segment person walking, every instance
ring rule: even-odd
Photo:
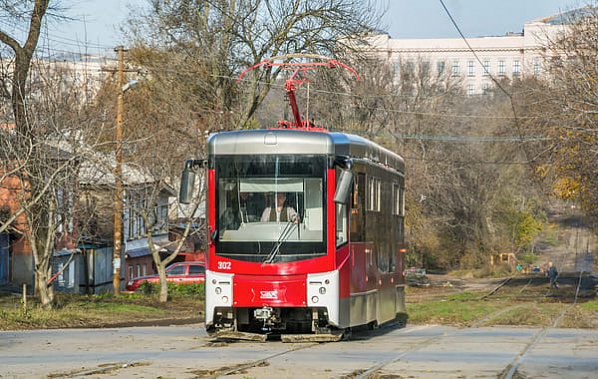
[[[550,288],[551,290],[554,286],[557,290],[558,289],[558,285],[556,281],[558,274],[557,270],[554,266],[552,262],[549,262],[549,267],[546,273],[550,280]]]

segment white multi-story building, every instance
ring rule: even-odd
[[[479,94],[493,85],[492,77],[499,80],[505,78],[511,79],[531,75],[541,75],[544,66],[543,61],[551,56],[547,48],[549,41],[554,40],[561,34],[566,32],[571,21],[597,10],[593,7],[585,7],[524,24],[522,33],[508,33],[504,36],[490,37],[467,38],[467,42],[461,38],[415,39],[397,39],[385,34],[370,37],[370,51],[387,59],[393,68],[397,77],[401,69],[413,70],[417,66],[431,74],[444,74],[448,69],[451,75],[461,78],[465,90],[468,95]]]

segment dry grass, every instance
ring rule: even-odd
[[[98,327],[114,325],[122,326],[143,324],[148,326],[148,322],[160,323],[174,320],[199,319],[204,307],[203,301],[180,297],[165,303],[161,303],[153,296],[125,295],[118,298],[111,296],[89,296],[62,294],[58,294],[56,304],[53,309],[42,308],[37,298],[28,298],[27,308],[24,308],[20,298],[15,296],[0,296],[0,330],[9,330],[55,328]]]

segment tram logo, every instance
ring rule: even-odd
[[[276,290],[273,290],[269,291],[260,291],[260,299],[265,299],[274,300],[278,299],[278,293]]]

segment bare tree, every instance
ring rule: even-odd
[[[124,189],[123,200],[126,204],[125,225],[125,238],[137,238],[146,240],[160,278],[160,301],[168,301],[168,287],[164,270],[177,256],[185,246],[187,237],[197,232],[196,221],[201,215],[198,211],[198,207],[203,201],[203,191],[199,191],[198,196],[189,208],[180,208],[176,202],[169,201],[177,196],[179,185],[179,179],[186,160],[190,157],[201,157],[204,153],[203,149],[206,136],[203,132],[207,127],[204,123],[210,123],[210,113],[200,118],[192,109],[193,101],[185,98],[185,93],[173,83],[162,85],[161,79],[149,75],[134,91],[130,91],[125,95],[123,133],[123,177]],[[106,84],[105,93],[98,96],[98,104],[112,104],[117,90],[113,81]],[[173,234],[169,229],[171,221],[184,225],[180,233],[173,242],[165,238]],[[113,183],[107,183],[110,189]]]
[[[598,128],[598,103],[597,99],[598,87],[596,79],[598,75],[598,13],[594,7],[588,7],[572,14],[567,26],[569,31],[548,42],[545,56],[547,81],[532,82],[527,88],[528,98],[521,107],[523,112],[531,118],[527,126],[531,131],[547,137],[535,150],[538,163],[538,174],[552,183],[554,192],[560,197],[566,199],[578,199],[588,215],[598,219],[598,143],[596,136]]]
[[[237,79],[242,71],[270,57],[290,53],[324,53],[330,56],[337,47],[340,36],[352,35],[357,38],[375,26],[374,6],[369,8],[364,2],[351,0],[315,1],[296,0],[291,2],[279,0],[205,1],[154,0],[149,2],[151,9],[141,17],[130,21],[131,25],[126,31],[132,42],[130,57],[133,63],[143,68],[146,78],[143,84],[145,100],[127,116],[129,125],[136,125],[136,131],[126,136],[130,148],[129,161],[150,172],[155,183],[168,184],[175,188],[185,159],[205,156],[204,145],[206,133],[247,127],[281,70],[254,70],[249,80],[237,85]],[[166,300],[166,283],[163,270],[174,258],[174,254],[163,260],[157,251],[152,251],[156,265],[162,278],[161,299]],[[150,225],[152,220],[150,216],[156,201],[149,201],[148,206],[138,209],[138,213]],[[161,151],[160,157],[149,157],[144,154],[147,144]],[[156,185],[147,194],[149,198],[156,199],[161,187]],[[189,224],[195,215],[187,214]]]
[[[8,230],[15,236],[27,241],[24,249],[29,249],[33,260],[36,290],[44,306],[51,307],[53,302],[52,261],[56,249],[60,246],[75,252],[81,233],[78,227],[86,227],[91,221],[78,211],[79,184],[83,182],[81,170],[83,162],[94,158],[93,151],[105,150],[107,138],[103,135],[104,129],[97,127],[99,115],[78,97],[88,89],[87,80],[81,80],[82,73],[70,67],[66,67],[42,60],[32,60],[33,80],[28,85],[31,90],[26,105],[28,126],[25,131],[10,123],[1,128],[2,140],[0,147],[0,191],[3,195],[1,205],[10,208],[0,220],[0,230]]]
[[[9,32],[0,30],[0,42],[10,47],[14,53],[14,62],[12,66],[12,77],[10,83],[2,82],[2,96],[10,97],[12,105],[15,122],[18,128],[24,132],[30,128],[27,122],[27,114],[25,100],[27,95],[26,84],[32,58],[37,46],[42,27],[42,22],[49,6],[50,0],[20,1],[7,0],[0,3],[0,10],[8,15],[15,22],[19,23],[24,21],[28,23],[28,32],[26,40],[23,44],[19,43],[16,37],[10,35]]]
[[[277,0],[207,1],[203,0],[185,1],[160,1],[151,1],[152,10],[141,19],[146,27],[138,28],[139,20],[134,21],[135,26],[128,29],[137,51],[132,52],[133,59],[143,65],[151,75],[163,83],[177,83],[178,87],[193,96],[191,101],[196,101],[195,111],[203,117],[206,113],[213,112],[224,114],[223,120],[227,125],[221,127],[236,129],[247,124],[257,110],[281,72],[280,68],[255,69],[239,87],[235,82],[242,71],[268,58],[291,53],[318,53],[329,56],[339,49],[343,36],[351,36],[356,39],[377,26],[378,21],[374,6],[368,2],[354,0],[294,1]]]
[[[500,142],[500,136],[513,134],[511,114],[504,97],[492,95],[464,96],[460,79],[430,66],[426,60],[399,62],[393,66],[366,57],[351,63],[363,78],[360,83],[332,72],[313,87],[310,114],[332,129],[361,134],[404,156],[407,163],[407,198],[406,237],[413,263],[442,268],[457,267],[469,268],[482,266],[492,254],[513,243],[511,234],[502,231],[507,217],[499,218],[496,213],[505,202],[515,202],[517,193],[529,193],[526,198],[538,195],[521,189],[529,187],[528,175],[520,170],[518,162],[525,163],[517,142]],[[528,210],[516,208],[516,212],[524,212]],[[497,141],[490,140],[495,135]]]

